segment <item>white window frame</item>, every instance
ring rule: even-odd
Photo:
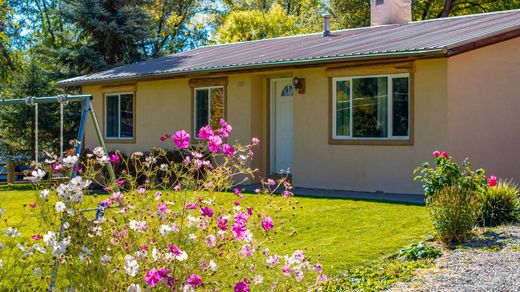
[[[105,117],[104,126],[105,139],[116,140],[133,140],[135,135],[135,92],[114,92],[112,93],[104,93],[104,119]],[[132,137],[121,137],[121,112],[120,101],[121,95],[128,95],[130,94],[132,95],[132,99],[133,113],[132,120],[133,126]],[[119,121],[117,130],[118,136],[108,136],[107,125],[108,121],[107,110],[107,96],[118,96],[118,121]]]
[[[404,73],[402,74],[367,75],[363,76],[341,77],[332,78],[332,138],[339,140],[376,140],[374,141],[383,140],[410,140],[411,122],[411,81],[409,73]],[[387,97],[388,115],[387,119],[388,133],[389,133],[388,137],[353,137],[353,99],[352,95],[353,83],[353,79],[374,78],[378,78],[380,77],[387,77],[388,79],[387,85],[388,99]],[[404,77],[408,78],[408,136],[393,136],[393,85],[392,78],[402,78]],[[337,128],[336,113],[336,97],[337,81],[350,81],[350,127],[349,136],[337,135],[336,128]]]
[[[224,95],[226,94],[224,86],[208,86],[206,87],[194,87],[193,98],[194,99],[193,104],[194,105],[193,112],[193,128],[194,134],[193,132],[193,137],[197,137],[198,133],[197,126],[197,91],[200,90],[208,90],[208,122],[212,121],[211,120],[211,98],[210,91],[211,89],[222,88],[223,92],[223,97],[224,101],[223,104],[224,108],[223,111],[224,117],[226,112],[225,103],[226,96]]]

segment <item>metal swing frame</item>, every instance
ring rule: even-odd
[[[73,154],[79,156],[83,143],[85,132],[85,128],[89,113],[92,120],[94,129],[100,146],[104,149],[105,153],[108,153],[105,144],[103,136],[92,102],[93,95],[59,95],[57,96],[37,97],[33,97],[14,99],[0,99],[0,106],[7,105],[27,104],[31,105],[35,105],[35,118],[38,119],[38,104],[53,103],[73,102],[71,101],[83,102],[82,112],[81,116],[80,125],[77,137],[77,144]],[[113,168],[111,164],[107,164],[107,168],[110,179],[114,182],[115,176]],[[74,169],[71,174],[71,178],[76,177],[76,172]],[[36,160],[38,158],[38,153],[35,153]],[[60,115],[64,114],[61,109]],[[38,129],[35,130],[37,136]],[[59,144],[63,144],[62,140]]]

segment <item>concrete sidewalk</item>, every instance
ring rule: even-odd
[[[425,198],[423,195],[405,194],[394,194],[378,192],[374,193],[336,190],[318,189],[296,187],[292,190],[295,195],[312,197],[335,198],[354,199],[361,200],[384,201],[425,205]],[[254,189],[261,188],[261,184],[252,184],[243,186],[246,192],[254,192]]]

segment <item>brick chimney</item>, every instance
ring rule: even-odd
[[[391,24],[402,24],[411,21],[411,0],[371,0],[371,25],[373,26]]]

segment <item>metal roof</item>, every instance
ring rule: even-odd
[[[166,77],[192,73],[204,73],[229,70],[265,67],[277,67],[334,61],[345,61],[361,58],[383,57],[388,58],[400,56],[437,54],[447,56],[450,50],[478,41],[508,34],[520,32],[520,10],[507,11],[437,19],[424,21],[410,22],[405,24],[387,25],[335,31],[329,36],[323,38],[322,33],[317,33],[237,43],[207,46],[146,61],[123,66],[58,82],[62,86],[92,84],[110,81],[122,81],[149,78]]]

